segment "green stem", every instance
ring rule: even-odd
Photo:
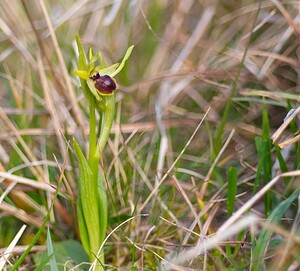
[[[101,129],[97,144],[96,151],[94,154],[94,159],[100,158],[109,137],[111,129],[113,123],[115,107],[115,98],[113,94],[109,96],[103,96],[103,101],[105,106],[103,111]],[[103,183],[102,183],[100,177],[98,180],[98,191],[99,195],[98,200],[99,207],[100,237],[100,242],[102,243],[105,237],[107,225],[107,219],[108,215],[107,210],[107,199],[106,194]],[[104,264],[104,256],[102,252],[101,253],[100,259],[99,259],[102,264]]]
[[[103,150],[106,144],[109,137],[113,122],[114,118],[115,106],[115,99],[114,94],[107,96],[103,96],[105,107],[104,111],[103,112],[103,122],[102,124],[100,136],[98,140],[97,147],[97,155],[101,156]]]
[[[101,245],[100,234],[99,229],[100,225],[99,216],[99,204],[102,204],[99,202],[98,187],[98,175],[99,177],[98,167],[100,158],[97,154],[96,141],[97,143],[96,126],[95,99],[92,99],[90,103],[90,124],[89,147],[89,152],[88,165],[92,173],[88,179],[85,178],[84,182],[81,183],[81,202],[83,205],[83,214],[85,218],[85,223],[87,226],[87,232],[88,232],[90,248],[89,249],[90,260],[93,261],[100,245]],[[89,202],[88,206],[85,205]]]
[[[94,182],[98,183],[98,167],[100,159],[100,155],[98,151],[97,150],[96,144],[97,140],[96,123],[95,104],[95,99],[92,99],[91,103],[90,104],[90,127],[89,146],[89,156],[88,163],[94,177]]]
[[[90,104],[90,127],[89,144],[89,162],[95,154],[96,150],[96,122],[95,105],[95,99],[92,99],[91,103]]]
[[[97,201],[99,213],[94,216],[98,216],[99,222],[99,243],[95,242],[100,246],[103,241],[105,237],[107,225],[107,202],[106,193],[98,171],[99,161],[110,134],[114,118],[115,104],[115,98],[113,93],[112,95],[103,97],[104,109],[101,114],[103,114],[102,119],[101,129],[99,137],[97,142],[96,127],[95,102],[94,100],[90,105],[90,146],[89,159],[88,163],[90,168],[92,172],[92,178],[91,182],[97,182],[97,188],[96,190],[98,194]],[[102,252],[101,252],[99,259],[100,263],[104,265],[104,256]],[[90,254],[91,261],[95,259],[94,255]],[[101,266],[97,266],[96,270],[103,270]],[[96,245],[91,239],[91,250],[92,248],[92,244]]]

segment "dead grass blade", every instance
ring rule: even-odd
[[[235,129],[233,129],[229,135],[227,139],[217,156],[210,168],[204,180],[203,184],[199,193],[199,199],[202,201],[206,191],[210,177],[221,156],[229,144],[235,132]]]
[[[207,239],[203,239],[199,240],[199,244],[192,248],[187,250],[172,258],[168,262],[164,267],[164,270],[173,270],[173,265],[177,266],[182,264],[194,258],[199,256],[204,253],[208,250],[214,247],[219,243],[225,240],[241,231],[242,229],[255,226],[259,220],[257,216],[252,215],[248,215],[242,218],[234,224],[235,225],[225,231],[221,232],[217,232],[217,234],[212,237]]]
[[[23,225],[14,238],[3,254],[0,258],[0,270],[3,270],[6,263],[8,262],[9,258],[10,255],[17,243],[21,237],[27,226],[25,225]]]
[[[45,5],[44,1],[40,1],[39,3],[42,9],[50,34],[59,62],[61,72],[66,84],[66,89],[68,92],[68,96],[72,106],[72,110],[74,111],[74,116],[80,126],[82,127],[83,131],[87,130],[83,128],[87,125],[85,124],[85,120],[77,102],[76,96],[73,88],[71,82],[67,68],[58,42],[55,33],[49,16]]]
[[[273,186],[282,178],[287,177],[291,177],[300,176],[300,170],[295,170],[297,171],[292,171],[280,174],[271,180],[259,191],[239,209],[221,226],[218,230],[219,233],[227,231],[234,223],[240,219],[242,215],[254,205],[257,201],[261,199],[264,194],[270,190],[272,186]]]
[[[186,149],[189,145],[201,126],[206,117],[209,112],[209,109],[208,109],[205,114],[203,118],[198,125],[190,138],[180,153],[171,166],[168,170],[164,175],[157,185],[156,185],[147,198],[143,203],[138,212],[141,213],[155,193],[157,192],[160,186],[170,174],[174,167],[177,163]]]
[[[272,136],[271,138],[274,144],[275,143],[276,143],[281,135],[294,118],[300,113],[300,106],[298,106],[295,110],[294,108],[292,112],[291,110],[291,114],[289,113],[286,118],[285,118],[283,123],[276,131]]]
[[[0,177],[8,179],[17,183],[27,185],[34,188],[45,191],[51,193],[55,193],[56,190],[49,184],[45,183],[40,181],[40,182],[23,177],[14,175],[9,173],[4,172],[0,172]]]

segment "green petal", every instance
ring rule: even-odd
[[[91,47],[89,50],[89,60],[90,60],[89,64],[93,63],[97,61],[99,59],[101,69],[106,68],[106,66],[103,59],[102,55],[99,51],[96,55],[93,55],[93,52]],[[93,66],[91,70],[95,67]]]
[[[101,55],[99,52],[91,58],[89,63],[88,66],[88,70],[89,74],[91,73],[95,66],[94,63],[99,59],[101,59]]]
[[[109,75],[110,77],[114,77],[110,74],[114,73],[119,66],[121,64],[117,63],[109,67],[105,68],[101,68],[101,66],[99,66],[95,67],[95,68],[92,72],[91,74],[93,75],[97,73],[99,73],[101,75]]]
[[[100,68],[102,69],[106,68],[106,65],[103,59],[102,54],[99,53]]]
[[[93,58],[93,52],[92,48],[89,48],[89,60],[91,61]]]
[[[123,68],[125,64],[125,63],[130,56],[134,47],[134,45],[133,45],[131,46],[130,46],[127,50],[125,55],[121,63],[117,69],[111,74],[108,74],[112,77],[113,77],[119,73]]]

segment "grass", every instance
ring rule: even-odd
[[[134,43],[135,48],[121,73],[117,75],[116,110],[114,125],[100,162],[101,176],[104,181],[108,200],[108,227],[103,245],[106,270],[296,270],[300,267],[299,252],[299,177],[300,148],[297,122],[299,78],[299,3],[295,1],[153,1],[14,1],[2,0],[0,4],[0,128],[0,267],[4,269],[53,270],[89,270],[89,258],[81,246],[76,214],[76,202],[80,175],[73,142],[74,137],[86,154],[89,140],[89,110],[76,75],[77,51],[75,36],[79,33],[86,51],[90,47],[101,52],[108,65],[120,60],[129,46]]]

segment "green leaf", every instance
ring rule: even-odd
[[[35,271],[46,270],[50,269],[45,266],[48,264],[50,260],[53,255],[54,254],[47,256],[43,257],[39,260],[38,260],[36,264],[37,264],[37,267],[33,270]],[[36,258],[35,256],[34,258]]]
[[[88,234],[87,226],[85,222],[83,213],[81,201],[81,196],[79,192],[77,200],[77,214],[78,224],[80,236],[81,241],[84,248],[87,252],[90,250],[90,246]]]
[[[51,236],[49,228],[47,230],[47,248],[48,256],[52,255],[51,259],[50,257],[50,263],[49,261],[50,265],[51,271],[58,271],[58,267],[54,253],[53,247],[52,245]]]
[[[87,252],[90,256],[91,260],[95,259],[94,258],[94,254],[97,254],[98,249],[101,244],[100,235],[100,231],[98,197],[98,178],[92,172],[85,157],[82,152],[79,145],[74,138],[74,145],[77,156],[79,163],[80,176],[79,191],[80,200],[76,201],[82,206],[83,217],[77,217],[84,220],[84,222],[86,225],[89,241],[90,248]],[[82,237],[86,238],[86,234],[84,231]]]
[[[89,257],[82,246],[78,241],[72,240],[65,240],[67,241],[58,242],[53,244],[53,248],[58,266],[58,271],[72,270],[77,271],[86,270],[88,269],[87,265],[83,265],[84,262],[89,262]],[[42,270],[47,271],[51,271],[50,266],[45,264],[49,262],[49,257],[46,252],[42,252],[33,255],[33,260],[36,265],[41,266],[45,266],[41,269],[40,267],[35,270],[36,271]],[[69,263],[66,265],[67,261]]]
[[[99,209],[100,227],[100,236],[101,244],[105,238],[106,234],[107,224],[108,215],[107,198],[106,192],[99,175],[98,186],[99,204]]]

